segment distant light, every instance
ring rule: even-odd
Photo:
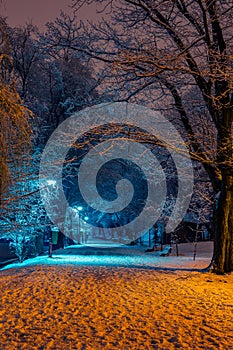
[[[47,184],[50,185],[55,185],[56,183],[56,181],[54,180],[47,180]]]
[[[79,206],[77,207],[78,211],[82,211],[83,209],[83,207],[81,206]]]
[[[84,219],[86,221],[88,221],[89,217],[85,216]]]

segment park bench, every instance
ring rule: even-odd
[[[158,254],[163,257],[168,256],[169,256],[170,252],[171,254],[172,248],[171,246],[165,246],[163,250]]]

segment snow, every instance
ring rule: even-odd
[[[180,247],[181,257],[171,256],[163,258],[158,256],[157,252],[145,253],[145,247],[112,247],[104,246],[66,247],[64,256],[61,251],[54,251],[54,258],[40,257],[26,261],[22,264],[12,265],[0,271],[1,288],[0,293],[0,349],[55,350],[142,349],[214,349],[233,349],[232,327],[233,323],[233,275],[219,276],[209,273],[202,273],[191,270],[205,267],[208,263],[207,258],[206,245],[200,244],[196,262],[192,260],[192,247]]]
[[[25,260],[22,264],[16,263],[7,266],[3,269],[28,266],[33,265],[61,265],[104,266],[156,268],[183,269],[197,270],[206,268],[209,264],[211,260],[213,247],[213,242],[199,242],[197,249],[197,256],[194,262],[193,257],[194,244],[179,244],[179,257],[175,256],[175,246],[173,245],[172,255],[165,257],[159,257],[160,249],[158,246],[158,251],[152,252],[144,252],[149,247],[137,246],[128,246],[120,244],[112,244],[102,243],[94,244],[69,246],[64,249],[54,251],[52,259],[48,257],[48,254],[44,256],[40,256],[33,259]]]

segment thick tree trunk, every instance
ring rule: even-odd
[[[214,224],[215,238],[214,261],[214,272],[221,274],[231,272],[233,271],[233,176],[228,175],[223,180],[222,189],[217,203],[217,207],[215,211]]]
[[[232,167],[233,165],[232,161],[233,157],[232,142],[232,128],[233,112],[232,108],[227,108],[222,110],[222,117],[218,129],[218,136],[217,159],[222,176],[222,180],[220,194],[214,216],[215,238],[214,263],[214,271],[221,274],[231,272],[233,271],[233,171]]]

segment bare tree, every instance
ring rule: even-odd
[[[13,60],[14,67],[18,85],[17,87],[21,97],[25,100],[27,96],[28,92],[28,86],[31,78],[31,72],[35,64],[41,59],[39,42],[36,39],[38,32],[37,28],[31,24],[27,24],[25,27],[15,28],[10,28],[9,32],[9,36],[11,56]]]
[[[232,65],[232,52],[233,44],[231,20],[233,13],[233,1],[203,0],[195,0],[190,2],[185,0],[170,1],[166,0],[129,0],[119,1],[101,0],[97,2],[102,6],[103,11],[108,10],[109,19],[97,26],[87,27],[79,34],[79,42],[74,38],[67,44],[74,49],[111,64],[115,71],[114,80],[124,88],[124,92],[128,90],[127,100],[154,86],[162,92],[167,104],[175,106],[181,123],[189,142],[190,153],[194,159],[200,161],[208,174],[212,184],[215,195],[214,222],[215,242],[214,259],[214,270],[217,274],[233,271],[233,177],[232,168],[233,164],[232,143],[233,100],[232,85],[233,70]],[[199,115],[201,116],[202,132],[208,128],[213,129],[212,141],[200,142],[200,134],[201,128],[197,129],[197,124],[190,107],[196,104],[196,97],[199,105]],[[75,10],[84,4],[98,4],[94,1],[73,0]],[[195,87],[196,95],[187,103],[184,94]]]

